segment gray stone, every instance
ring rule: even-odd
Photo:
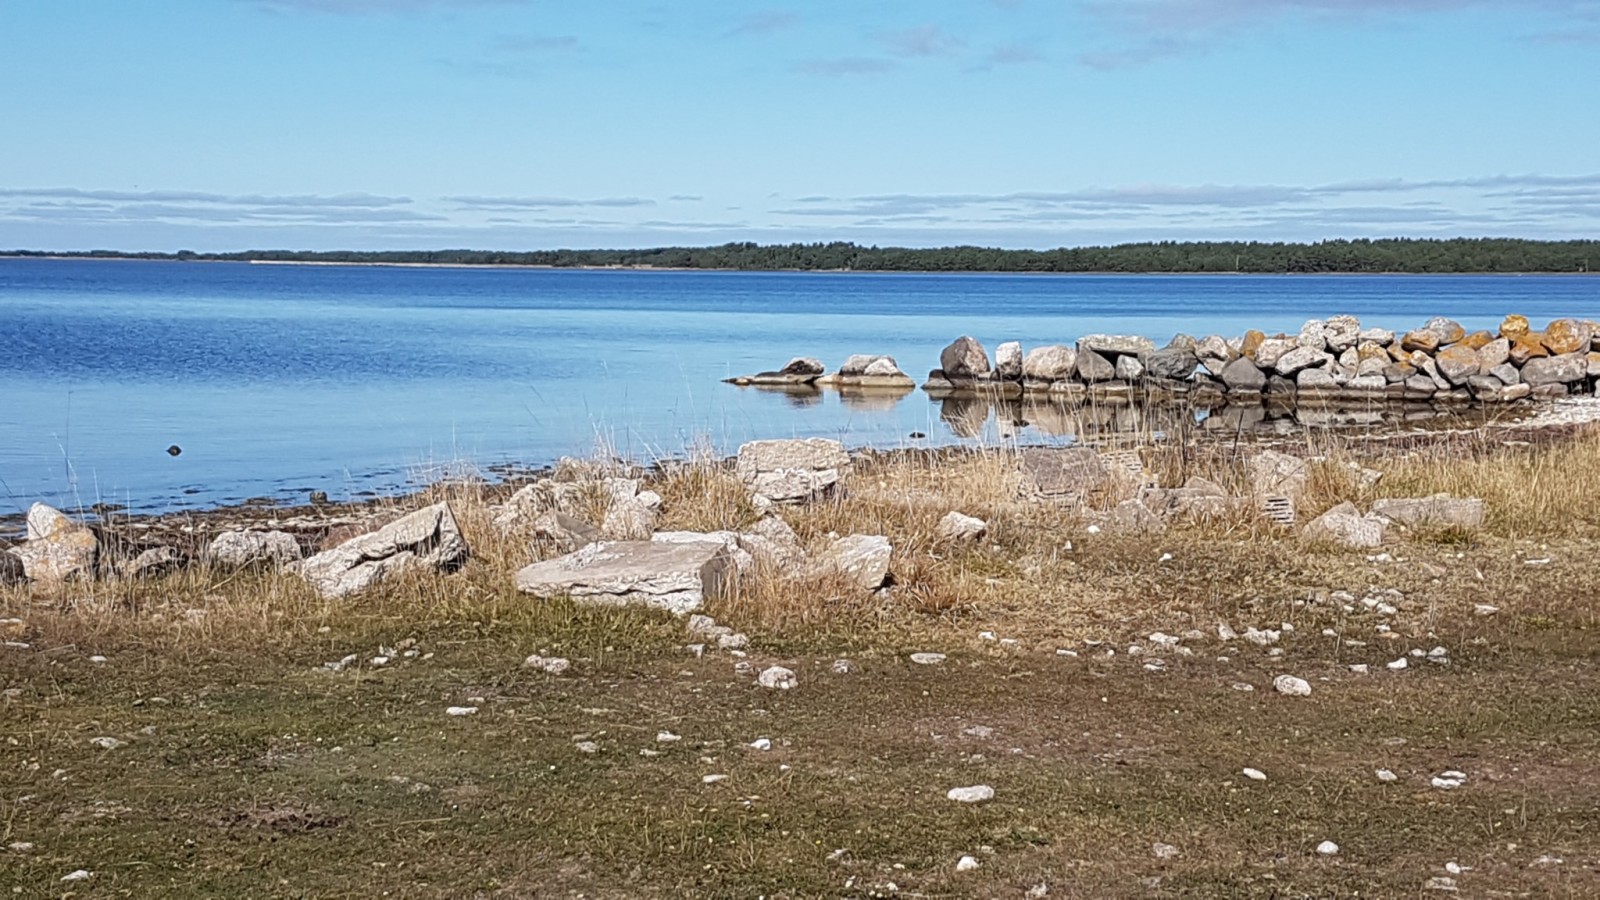
[[[660,532],[651,535],[649,540],[662,543],[716,543],[724,547],[733,566],[742,577],[753,574],[756,562],[756,556],[744,547],[743,536],[731,531],[722,530],[711,532],[690,532],[686,531]]]
[[[1246,467],[1250,479],[1252,495],[1257,498],[1277,496],[1287,497],[1297,502],[1304,493],[1309,477],[1309,467],[1304,459],[1268,449],[1251,458]]]
[[[1263,340],[1257,348],[1254,358],[1257,364],[1263,368],[1273,368],[1280,358],[1291,351],[1299,348],[1297,339],[1291,338],[1268,338]]]
[[[1447,495],[1438,495],[1427,498],[1402,498],[1382,499],[1375,501],[1371,513],[1409,527],[1427,524],[1451,526],[1468,529],[1475,529],[1482,526],[1485,515],[1485,502],[1480,498],[1454,498]]]
[[[1426,397],[1431,396],[1437,392],[1438,388],[1433,379],[1426,375],[1419,374],[1410,376],[1404,380],[1406,394]]]
[[[728,590],[736,576],[725,544],[719,541],[661,542],[653,541],[597,542],[560,558],[528,565],[517,573],[515,582],[518,591],[546,599],[567,595],[580,604],[607,606],[639,606],[664,610],[681,615],[699,609],[708,597],[718,597]]]
[[[1588,371],[1588,363],[1585,353],[1574,353],[1557,356],[1531,359],[1521,368],[1521,380],[1535,389],[1545,385],[1559,384],[1563,385],[1584,380]]]
[[[1178,381],[1187,380],[1199,364],[1196,354],[1187,349],[1179,347],[1169,347],[1150,354],[1144,361],[1146,371],[1150,377]]]
[[[850,461],[841,443],[835,440],[814,438],[808,439],[770,440],[749,442],[740,447],[735,469],[737,476],[753,494],[763,496],[776,503],[793,503],[804,502],[826,495],[850,467]]]
[[[974,378],[988,374],[991,370],[990,362],[985,349],[980,342],[969,336],[962,336],[945,348],[940,354],[940,368],[948,378]]]
[[[1223,370],[1220,377],[1230,391],[1241,393],[1260,393],[1266,384],[1267,376],[1250,358],[1241,357],[1229,363]]]
[[[1091,383],[1111,380],[1116,377],[1116,369],[1114,365],[1099,353],[1080,347],[1077,353],[1076,363],[1078,376],[1082,381]]]
[[[798,357],[792,359],[775,374],[790,376],[819,376],[824,373],[825,367],[819,359]]]
[[[142,551],[124,570],[125,577],[132,579],[148,579],[166,576],[184,567],[186,560],[177,550],[169,546],[159,546]]]
[[[292,535],[281,531],[232,531],[220,534],[208,545],[204,558],[212,565],[234,569],[258,566],[280,568],[303,558],[302,548]]]
[[[1339,353],[1355,347],[1362,338],[1359,319],[1349,315],[1336,315],[1325,321],[1324,334],[1328,347],[1332,352]]]
[[[1086,349],[1110,357],[1123,355],[1146,356],[1156,350],[1154,342],[1142,336],[1094,334],[1081,337],[1078,342],[1079,353]]]
[[[393,577],[421,571],[450,572],[459,569],[470,557],[470,551],[448,503],[439,503],[413,512],[373,532],[355,537],[330,550],[311,556],[293,567],[324,598],[336,598],[365,590]]]
[[[856,354],[847,358],[839,370],[838,374],[846,376],[854,376],[884,374],[896,374],[900,371],[893,357],[867,354]],[[886,364],[886,369],[879,364]],[[874,371],[875,366],[879,367]]]
[[[940,536],[947,539],[962,541],[970,541],[980,539],[986,533],[988,526],[984,520],[951,510],[939,523],[937,531]]]
[[[1141,380],[1145,374],[1145,367],[1138,357],[1125,355],[1116,357],[1116,361],[1114,367],[1117,379],[1131,382]]]
[[[814,559],[807,573],[812,577],[843,577],[862,590],[873,591],[883,586],[888,579],[892,547],[887,537],[870,535],[852,535],[836,539],[831,545]]]
[[[98,537],[91,528],[42,503],[34,503],[26,517],[26,542],[12,551],[23,563],[27,577],[35,582],[56,583],[72,580],[92,578],[99,560],[100,550]]]
[[[1395,339],[1395,334],[1392,330],[1380,328],[1370,328],[1359,331],[1359,342],[1371,342],[1385,347],[1394,343]]]
[[[1109,515],[1107,522],[1108,527],[1115,532],[1135,534],[1142,533],[1158,533],[1166,530],[1166,525],[1163,519],[1151,510],[1141,500],[1127,500],[1118,504]]]
[[[603,535],[600,530],[580,518],[556,511],[542,513],[533,523],[533,531],[535,535],[552,541],[565,552],[574,551],[602,539]]]
[[[793,689],[798,686],[798,680],[795,672],[782,666],[771,666],[761,672],[757,680],[760,686],[768,689],[783,690]]]
[[[1224,338],[1218,335],[1210,335],[1199,340],[1194,348],[1195,355],[1202,359],[1219,359],[1225,363],[1237,358],[1237,354]]]
[[[1021,467],[1034,492],[1045,497],[1079,498],[1103,488],[1112,480],[1104,461],[1093,449],[1086,447],[1052,448],[1033,447],[1023,449],[1020,454]]]
[[[1325,352],[1327,348],[1326,323],[1321,320],[1312,319],[1305,323],[1295,341],[1301,348],[1305,348],[1320,352]]]
[[[908,376],[899,368],[893,357],[881,356],[869,363],[861,373],[861,377],[872,378],[900,378],[910,380]]]
[[[1027,353],[1023,362],[1023,374],[1025,379],[1044,382],[1062,382],[1072,380],[1076,374],[1077,358],[1076,349],[1062,345],[1051,345],[1034,348]]]
[[[0,586],[20,584],[27,580],[25,567],[21,558],[11,551],[0,551]]]
[[[1376,516],[1362,516],[1353,503],[1345,502],[1329,510],[1305,526],[1302,532],[1303,539],[1316,542],[1330,542],[1353,548],[1375,548],[1382,545],[1385,533],[1385,520]]]
[[[1465,344],[1456,344],[1439,352],[1434,361],[1439,373],[1453,385],[1464,385],[1470,377],[1478,375],[1482,370],[1480,352]]]
[[[1023,356],[1020,342],[1012,341],[998,345],[995,352],[995,364],[994,373],[997,378],[1009,381],[1019,381],[1023,376]]]
[[[1456,321],[1442,316],[1430,318],[1422,327],[1436,336],[1438,345],[1442,346],[1455,343],[1465,338],[1466,332],[1462,325]]]
[[[1476,351],[1479,362],[1479,370],[1481,374],[1493,374],[1493,370],[1497,367],[1508,362],[1510,357],[1510,341],[1505,338],[1497,338],[1484,345]]]
[[[1330,390],[1339,386],[1334,373],[1326,368],[1308,368],[1300,370],[1295,379],[1298,390]]]
[[[1323,350],[1317,348],[1301,346],[1288,351],[1278,357],[1273,367],[1276,373],[1285,377],[1290,377],[1306,368],[1326,365],[1332,361],[1332,357]]]
[[[648,540],[655,528],[656,513],[648,504],[637,499],[630,499],[612,506],[607,511],[601,526],[601,531],[605,537],[615,540]]]

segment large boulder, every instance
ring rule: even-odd
[[[1124,381],[1132,382],[1142,380],[1146,373],[1146,369],[1139,357],[1128,355],[1122,355],[1115,358],[1114,370],[1117,378]]]
[[[336,598],[363,591],[391,578],[410,573],[426,571],[449,572],[459,569],[470,558],[470,551],[448,503],[439,503],[409,514],[373,532],[358,536],[298,563],[294,568],[324,598]]]
[[[560,558],[532,564],[520,570],[515,577],[516,590],[545,599],[568,596],[580,604],[610,606],[642,606],[684,615],[701,608],[708,597],[718,597],[730,590],[737,575],[726,544],[720,540],[690,541],[636,541],[595,543]]]
[[[1587,376],[1588,366],[1586,354],[1574,353],[1551,357],[1530,359],[1522,368],[1520,373],[1522,381],[1534,388],[1550,384],[1567,384],[1584,380]]]
[[[888,579],[892,547],[887,537],[872,535],[850,535],[836,540],[813,560],[808,573],[813,577],[841,577],[864,591],[873,591],[883,586]]]
[[[28,578],[41,583],[56,583],[93,577],[99,560],[100,550],[98,537],[91,528],[42,503],[34,503],[26,517],[26,542],[13,551],[21,560]]]
[[[1250,357],[1242,356],[1227,364],[1220,375],[1221,379],[1231,392],[1240,393],[1259,393],[1264,389],[1267,380],[1266,375]]]
[[[1531,332],[1526,335],[1512,339],[1508,355],[1509,361],[1520,367],[1533,359],[1550,357],[1550,353],[1543,343],[1543,334],[1539,332]]]
[[[1482,499],[1472,498],[1463,499],[1441,494],[1426,498],[1404,498],[1382,499],[1374,502],[1371,513],[1408,527],[1427,524],[1451,526],[1468,529],[1475,529],[1482,526],[1485,514],[1485,504]]]
[[[900,371],[893,357],[879,355],[865,354],[855,354],[847,358],[838,371],[838,375],[849,376],[857,376],[869,374],[869,369],[875,364],[885,361],[896,372]]]
[[[1338,353],[1356,346],[1362,338],[1359,319],[1349,315],[1336,315],[1327,320],[1324,327],[1324,335],[1329,349],[1333,352]]]
[[[1216,335],[1209,335],[1197,341],[1193,350],[1195,355],[1203,359],[1219,359],[1225,363],[1234,360],[1238,355],[1223,337]]]
[[[1406,333],[1401,340],[1400,347],[1407,352],[1420,351],[1426,353],[1433,353],[1439,346],[1440,342],[1438,334],[1430,329],[1425,328],[1411,331]]]
[[[904,379],[909,382],[909,377],[899,367],[893,357],[881,356],[869,363],[860,375],[865,378],[889,378]]]
[[[1253,357],[1256,363],[1264,369],[1273,368],[1282,356],[1299,347],[1297,339],[1284,337],[1264,338],[1256,348]]]
[[[1023,360],[1023,375],[1026,380],[1045,382],[1063,382],[1072,380],[1076,375],[1077,353],[1075,348],[1059,345],[1049,345],[1034,348],[1028,351]]]
[[[1513,341],[1530,333],[1531,329],[1530,323],[1526,316],[1518,314],[1512,314],[1505,317],[1499,329],[1500,336]]]
[[[1144,361],[1146,373],[1153,378],[1182,381],[1189,378],[1199,364],[1199,359],[1195,353],[1182,347],[1169,347],[1150,354]]]
[[[735,570],[742,576],[752,574],[756,563],[756,557],[741,545],[741,535],[731,531],[722,530],[711,532],[658,532],[650,536],[649,540],[660,543],[718,543],[724,547]]]
[[[1124,355],[1145,356],[1155,351],[1154,341],[1141,336],[1093,334],[1079,338],[1078,345],[1080,352],[1087,349],[1107,357],[1112,357]]]
[[[1302,532],[1302,538],[1308,541],[1333,543],[1352,548],[1375,548],[1382,545],[1385,534],[1385,520],[1377,515],[1362,516],[1353,503],[1345,502],[1329,510],[1305,526]]]
[[[1107,358],[1099,353],[1080,346],[1077,355],[1077,372],[1080,379],[1085,382],[1090,383],[1109,381],[1116,377],[1116,368]]]
[[[1424,324],[1423,328],[1436,336],[1438,346],[1444,346],[1456,343],[1463,340],[1466,336],[1465,328],[1458,322],[1445,317],[1433,317]]]
[[[1478,375],[1482,370],[1482,361],[1480,351],[1469,346],[1464,342],[1450,346],[1439,352],[1435,360],[1437,368],[1441,375],[1452,384],[1459,385],[1465,384],[1468,378]]]
[[[1579,319],[1565,318],[1552,321],[1544,331],[1543,343],[1552,355],[1559,355],[1589,351],[1593,335],[1588,323]]]
[[[1023,375],[1023,364],[1024,360],[1020,342],[1010,341],[998,345],[995,352],[995,361],[994,376],[1003,380],[1014,381],[1022,380]]]
[[[206,561],[218,567],[236,569],[257,566],[280,568],[303,558],[302,548],[293,536],[281,531],[231,531],[220,534],[210,542],[203,557]]]
[[[987,375],[992,369],[985,349],[980,342],[969,336],[961,336],[942,350],[940,357],[940,368],[948,378],[975,378]]]
[[[1332,357],[1320,348],[1301,346],[1290,350],[1278,357],[1273,367],[1276,373],[1285,377],[1290,377],[1304,369],[1323,366],[1332,361]]]
[[[1507,362],[1510,357],[1510,341],[1504,338],[1500,338],[1489,341],[1476,351],[1479,363],[1479,374],[1490,374],[1493,369]]]
[[[776,374],[786,376],[821,376],[825,370],[823,363],[818,359],[812,358],[797,357],[792,359],[781,369]]]
[[[767,440],[750,442],[740,446],[735,469],[737,476],[753,494],[763,496],[776,503],[802,503],[821,497],[832,491],[835,485],[850,468],[850,460],[841,443],[829,438]]]

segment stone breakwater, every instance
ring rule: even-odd
[[[1084,336],[1071,345],[1047,345],[1026,350],[1017,340],[998,345],[992,359],[980,342],[964,335],[946,347],[922,388],[937,396],[971,393],[1007,396],[1042,393],[1066,398],[1131,394],[1136,390],[1189,396],[1197,402],[1278,396],[1296,402],[1375,400],[1504,403],[1528,398],[1547,399],[1592,392],[1600,375],[1600,323],[1572,318],[1558,319],[1536,331],[1522,315],[1507,316],[1496,331],[1469,332],[1454,320],[1437,317],[1408,332],[1363,327],[1355,316],[1307,321],[1298,334],[1267,334],[1253,329],[1238,337],[1177,335],[1163,348],[1145,337],[1101,334]]]

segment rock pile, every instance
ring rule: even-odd
[[[1089,334],[1072,345],[1039,346],[1025,352],[1016,341],[999,346],[993,366],[982,344],[967,335],[946,346],[923,388],[934,394],[979,392],[1011,397],[1037,391],[1069,395],[1127,393],[1135,386],[1178,393],[1208,393],[1221,396],[1284,395],[1301,401],[1398,400],[1501,403],[1527,398],[1551,398],[1593,389],[1600,376],[1600,323],[1576,319],[1558,319],[1535,332],[1523,316],[1508,316],[1497,331],[1468,332],[1458,323],[1440,316],[1407,333],[1363,327],[1353,315],[1308,321],[1297,334],[1268,335],[1252,330],[1237,338],[1176,336],[1161,349],[1145,337]]]
[[[795,358],[779,370],[729,378],[724,382],[741,386],[785,388],[817,387],[907,390],[915,388],[915,382],[901,370],[893,357],[883,355],[857,354],[849,357],[835,373],[824,375],[825,367],[820,361],[810,358]]]

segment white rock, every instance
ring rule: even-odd
[[[760,751],[766,751],[771,749],[771,740],[763,737],[751,742],[748,746],[753,749]]]
[[[1290,675],[1280,675],[1275,678],[1273,684],[1276,691],[1289,696],[1309,696],[1311,692],[1311,686],[1306,680]]]
[[[1402,670],[1408,668],[1408,661],[1404,656],[1386,664],[1386,667],[1391,670]]]
[[[762,671],[758,677],[758,683],[765,688],[781,690],[787,690],[798,686],[798,680],[796,675],[792,670],[779,666],[773,666]]]
[[[1157,842],[1152,845],[1152,853],[1157,859],[1168,860],[1175,859],[1181,855],[1180,851],[1176,846],[1161,842]]]
[[[1453,790],[1459,788],[1464,783],[1464,779],[1453,778],[1442,776],[1436,776],[1431,779],[1431,784],[1434,788],[1442,790]]]
[[[580,752],[587,754],[599,753],[600,747],[598,743],[591,741],[582,741],[575,744],[575,748]]]
[[[12,852],[19,853],[30,853],[35,849],[35,845],[31,842],[19,841],[15,841],[7,844],[7,849]]]
[[[703,776],[702,781],[706,785],[715,784],[727,780],[729,776],[725,774],[710,774]]]
[[[72,872],[61,878],[61,882],[74,882],[85,881],[92,877],[93,873],[87,870],[80,869]]]
[[[994,798],[994,789],[987,785],[974,785],[976,786],[951,788],[947,793],[947,798],[953,801],[964,803],[974,803],[985,802]]]
[[[1499,608],[1495,606],[1487,604],[1474,604],[1474,614],[1480,616],[1492,616],[1499,612]]]
[[[1458,892],[1458,887],[1454,878],[1446,876],[1435,876],[1429,878],[1424,885],[1424,889],[1446,892]]]
[[[921,652],[923,653],[912,653],[909,658],[914,663],[922,665],[936,665],[945,661],[947,655],[940,653]]]
[[[833,674],[849,674],[854,671],[854,667],[850,660],[846,659],[835,659],[830,667]]]
[[[980,863],[973,857],[969,855],[967,856],[962,856],[958,861],[954,869],[958,872],[964,872],[976,870],[980,867]]]
[[[1388,769],[1379,769],[1374,773],[1380,782],[1389,783],[1397,781],[1398,777],[1395,773]]]
[[[88,661],[94,664],[105,664],[108,660],[108,658],[102,655],[93,655],[88,658]]]
[[[940,522],[936,531],[941,537],[953,540],[968,541],[981,539],[989,527],[984,520],[951,510]]]
[[[1255,689],[1253,685],[1243,682],[1236,682],[1231,685],[1233,690],[1244,692],[1253,692]]]
[[[657,743],[669,743],[681,741],[681,736],[669,731],[659,731],[656,737]]]
[[[446,714],[450,716],[467,716],[476,715],[479,710],[477,706],[451,706],[446,709]]]
[[[553,675],[558,675],[567,671],[571,664],[568,659],[557,657],[543,657],[536,654],[525,658],[524,667],[540,670]]]
[[[1317,846],[1316,851],[1319,855],[1328,856],[1337,855],[1340,851],[1340,846],[1333,842],[1325,840]]]
[[[1274,630],[1259,630],[1253,627],[1248,627],[1244,636],[1246,640],[1258,646],[1269,646],[1278,642],[1281,636],[1281,632]]]
[[[106,736],[101,736],[90,739],[89,743],[98,748],[105,750],[114,750],[126,745],[126,742],[114,737]]]
[[[1257,769],[1247,767],[1242,770],[1242,774],[1249,779],[1257,781],[1266,781],[1267,777],[1265,773]]]
[[[1351,664],[1348,669],[1353,673],[1364,675],[1369,673],[1370,670],[1368,664]]]

